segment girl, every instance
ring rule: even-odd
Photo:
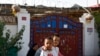
[[[58,46],[60,42],[60,38],[58,34],[56,32],[53,36],[53,45],[55,50],[58,55],[59,56],[63,56],[60,52]]]

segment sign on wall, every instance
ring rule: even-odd
[[[88,32],[90,36],[93,31],[93,28],[87,28],[87,32]]]
[[[87,32],[93,32],[93,28],[87,28]]]
[[[0,16],[0,21],[3,22],[5,22],[8,26],[9,24],[12,25],[17,24],[17,18],[14,16]]]

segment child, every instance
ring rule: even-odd
[[[57,54],[55,50],[53,48],[53,42],[52,38],[45,38],[44,42],[44,46],[42,46],[42,50],[41,51],[40,56],[57,56]]]
[[[58,47],[60,40],[60,38],[58,34],[56,32],[53,36],[53,43],[54,49],[55,49],[57,54],[59,55],[57,56],[63,56],[60,52]]]

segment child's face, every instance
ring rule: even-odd
[[[59,45],[60,39],[59,37],[55,36],[53,38],[53,44],[55,47]]]
[[[45,39],[44,45],[47,49],[51,50],[52,46],[52,42],[53,44],[52,40]]]

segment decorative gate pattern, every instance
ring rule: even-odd
[[[39,19],[35,18],[36,19],[31,20],[31,39],[29,40],[31,40],[30,44],[32,44],[34,42],[38,43],[39,45],[43,45],[43,40],[45,36],[52,35],[54,33],[59,33],[60,37],[61,37],[60,48],[61,53],[65,55],[63,56],[83,56],[83,54],[82,50],[83,52],[82,47],[83,49],[82,44],[83,46],[82,41],[83,43],[82,39],[83,41],[82,36],[82,24],[80,23],[75,22],[68,18],[64,16],[54,15],[50,15]]]

